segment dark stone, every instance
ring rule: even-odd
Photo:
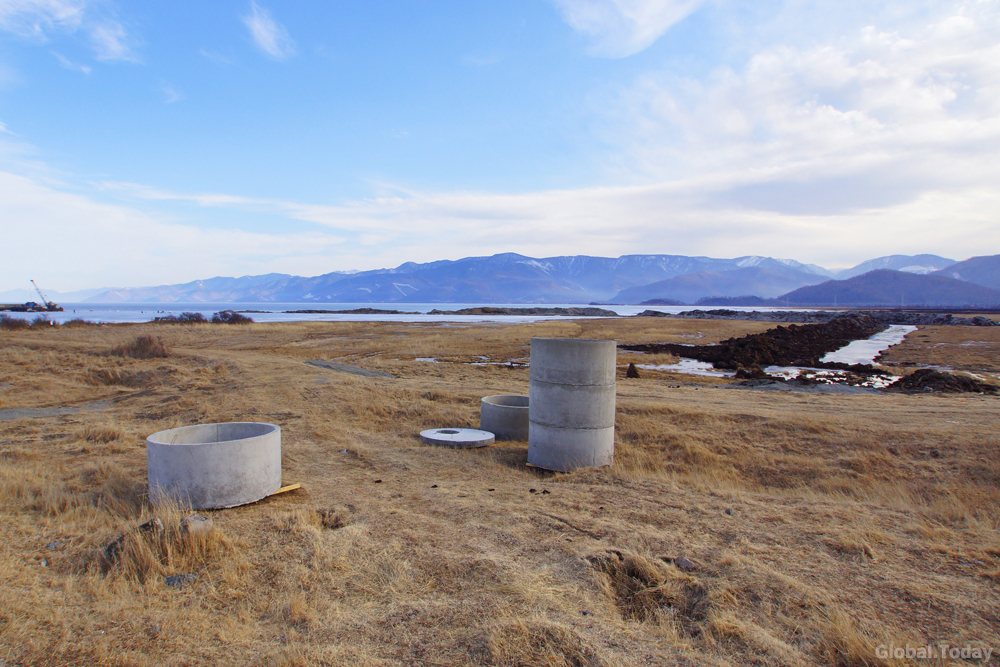
[[[682,556],[680,556],[674,559],[673,564],[679,569],[683,571],[687,572],[691,571],[695,569],[695,565],[692,561]]]
[[[174,588],[180,588],[195,581],[197,577],[193,574],[176,574],[168,576],[164,579],[164,583],[168,586]]]
[[[107,545],[104,550],[104,555],[108,561],[113,561],[117,559],[124,544],[127,534],[123,534]],[[164,529],[163,525],[159,518],[155,518],[138,526],[136,531],[141,535],[157,534],[161,533]]]
[[[740,367],[735,374],[735,379],[750,380],[770,380],[774,379],[769,375],[759,366],[755,366],[749,369]]]

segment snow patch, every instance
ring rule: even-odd
[[[515,263],[523,264],[537,268],[541,270],[546,273],[548,273],[551,271],[551,267],[534,260],[522,260]]]

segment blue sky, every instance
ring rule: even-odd
[[[306,275],[511,251],[531,255],[656,253],[788,257],[836,269],[884,254],[930,252],[960,259],[1000,251],[1000,1],[839,2],[691,0],[519,0],[464,2],[246,2],[240,1],[145,3],[108,0],[0,0],[0,290],[25,286],[30,277],[52,290],[173,283],[214,276],[281,272]]]

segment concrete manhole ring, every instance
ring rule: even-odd
[[[481,430],[462,428],[442,428],[425,430],[420,433],[421,440],[426,444],[458,448],[474,448],[487,446],[495,443],[495,437],[493,433]]]
[[[230,422],[187,426],[154,433],[147,438],[147,459],[150,500],[157,505],[167,500],[192,509],[215,509],[232,507],[258,501],[281,488],[281,428],[275,424],[252,422]]]

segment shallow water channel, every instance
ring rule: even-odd
[[[916,330],[917,326],[905,325],[890,325],[888,329],[867,339],[853,341],[847,345],[833,352],[827,353],[820,361],[829,363],[870,364],[883,351],[903,341],[906,335]],[[711,363],[681,357],[680,362],[673,364],[636,364],[639,369],[655,370],[714,377],[733,377],[735,372],[715,369]],[[836,383],[844,379],[848,375],[847,371],[788,366],[769,366],[763,369],[769,375],[781,376],[789,379],[797,377],[805,370],[811,378],[819,382]],[[899,378],[892,376],[872,376],[863,386],[882,387],[892,383]]]

